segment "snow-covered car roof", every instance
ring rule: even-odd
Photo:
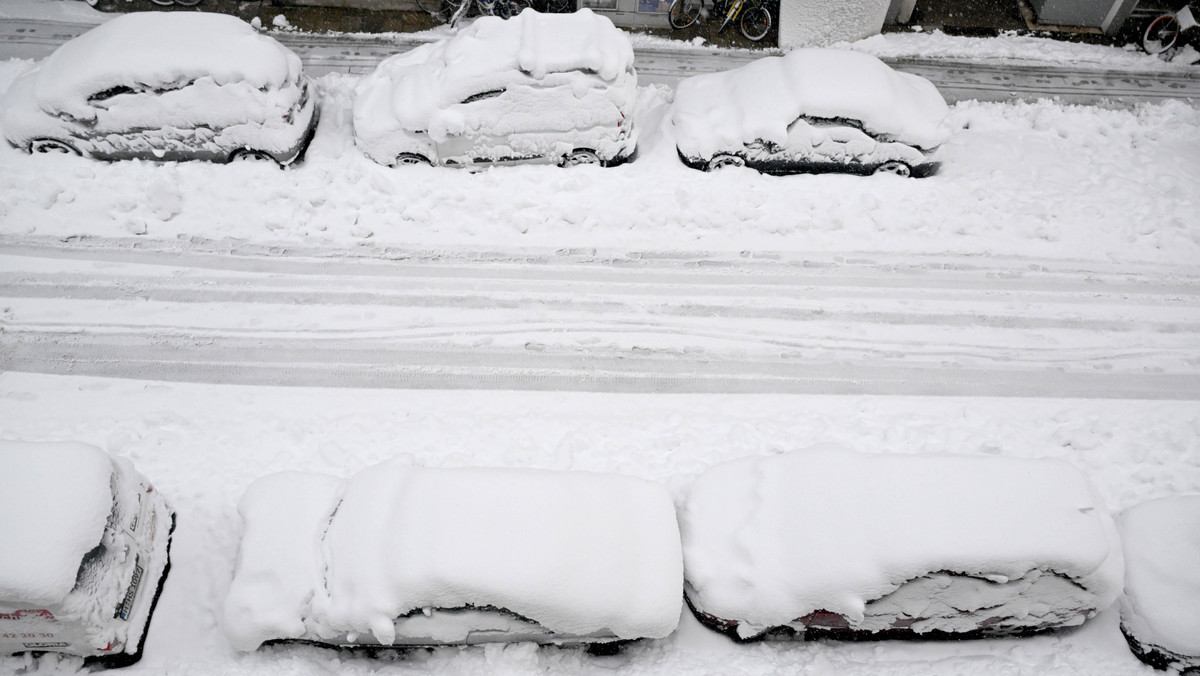
[[[100,543],[107,520],[113,508],[112,477],[114,469],[110,457],[98,447],[80,443],[44,443],[0,441],[0,513],[6,516],[0,519],[0,601],[10,600],[39,605],[53,605],[62,601],[74,587],[83,556]]]
[[[1121,606],[1122,622],[1128,632],[1139,640],[1185,656],[1200,658],[1200,494],[1157,499],[1127,509],[1118,518],[1127,566],[1125,592]]]
[[[87,99],[92,95],[118,87],[137,89],[173,88],[203,77],[211,77],[217,85],[243,81],[257,88],[278,87],[296,78],[301,71],[300,58],[272,38],[258,33],[244,21],[232,16],[214,13],[182,12],[140,12],[116,17],[63,44],[41,64],[34,91],[35,100],[42,109],[52,113],[63,112],[80,119],[89,119],[92,115]]]
[[[819,609],[861,619],[865,604],[922,575],[942,571],[1003,581],[1018,579],[1032,570],[1052,571],[1070,578],[1095,597],[1098,609],[1111,604],[1121,591],[1123,570],[1120,545],[1112,517],[1086,477],[1066,461],[977,456],[862,454],[831,445],[774,456],[750,457],[711,467],[693,484],[680,515],[688,584],[705,612],[765,628],[783,625]]]
[[[550,74],[575,72],[613,82],[633,67],[634,53],[629,37],[608,19],[587,9],[567,14],[542,14],[528,8],[508,21],[495,17],[482,17],[452,37],[389,57],[361,82],[356,93],[355,131],[373,136],[374,127],[398,124],[408,130],[426,130],[434,112],[488,90],[500,90],[514,83],[538,81]]]
[[[918,76],[893,70],[875,56],[848,50],[809,48],[795,50],[783,56],[766,57],[729,71],[694,76],[679,82],[674,101],[673,118],[680,150],[690,156],[706,157],[760,140],[781,144],[786,140],[788,127],[801,116],[858,120],[871,134],[929,150],[945,142],[950,130],[942,124],[949,111],[945,101],[932,83]]]
[[[225,627],[235,646],[248,651],[271,639],[372,635],[385,646],[396,639],[395,619],[421,609],[492,607],[514,612],[556,633],[581,636],[607,631],[621,638],[663,638],[676,628],[682,604],[682,554],[673,502],[663,485],[616,474],[496,468],[422,468],[398,459],[365,469],[347,480],[313,473],[286,472],[263,477],[249,487],[238,506],[245,525],[238,565],[224,609]]]

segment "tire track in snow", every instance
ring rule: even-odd
[[[914,257],[861,254],[824,259],[725,255],[461,252],[454,254],[357,250],[360,260],[344,260],[339,250],[303,249],[264,256],[224,252],[225,242],[140,242],[149,251],[126,248],[122,242],[2,240],[4,313],[0,319],[0,369],[213,382],[333,386],[700,392],[860,393],[1200,399],[1200,281],[1185,271],[1149,266]]]

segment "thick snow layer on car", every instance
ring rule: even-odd
[[[225,625],[236,647],[251,651],[267,638],[320,638],[368,636],[387,645],[397,640],[397,618],[419,610],[492,607],[511,611],[559,634],[582,636],[608,632],[620,638],[665,637],[675,629],[681,608],[682,560],[673,504],[665,488],[643,480],[612,474],[491,468],[425,469],[397,459],[364,470],[342,483],[320,475],[292,473],[265,477],[251,486],[239,506],[246,526],[238,567],[225,605]],[[464,635],[437,637],[446,642],[466,639]]]
[[[874,56],[853,51],[830,49],[799,49],[780,57],[765,57],[737,69],[691,77],[679,82],[671,114],[680,152],[689,157],[711,157],[715,152],[739,150],[756,140],[783,145],[788,137],[788,127],[801,116],[858,120],[871,134],[925,149],[937,147],[949,137],[949,128],[943,123],[949,112],[944,100],[931,82],[915,75],[895,71]]]
[[[243,83],[250,88],[278,88],[287,82],[295,82],[302,69],[299,58],[272,38],[260,34],[236,17],[213,13],[177,12],[144,12],[125,15],[111,20],[65,43],[43,62],[33,91],[38,105],[51,114],[64,113],[81,120],[93,119],[96,113],[87,100],[93,95],[118,87],[137,89],[173,89],[200,78],[211,78],[215,85]]]
[[[1138,640],[1181,655],[1200,658],[1200,494],[1158,499],[1132,507],[1121,514],[1118,520],[1126,561],[1125,593],[1121,600],[1122,626]]]
[[[743,623],[739,630],[753,634],[823,609],[862,621],[866,603],[884,596],[906,582],[931,573],[949,572],[1002,582],[1021,579],[1032,570],[1051,571],[1069,578],[1095,597],[1093,609],[1104,609],[1116,599],[1122,584],[1121,548],[1111,516],[1085,476],[1064,461],[962,456],[904,456],[861,454],[829,446],[772,456],[751,457],[715,466],[700,476],[688,494],[680,516],[690,597],[701,611]]]
[[[375,160],[389,164],[399,152],[421,152],[420,148],[404,146],[412,132],[426,133],[435,141],[481,128],[496,136],[534,128],[548,132],[616,126],[622,115],[632,116],[636,92],[632,46],[627,36],[606,18],[585,9],[571,14],[541,14],[529,9],[508,21],[484,16],[451,38],[387,58],[358,85],[355,93],[354,132],[361,148]],[[466,102],[479,95],[530,87],[556,91],[558,99],[514,95],[509,105],[485,109],[481,118]]]
[[[113,505],[112,480],[113,466],[109,456],[97,447],[80,443],[38,443],[0,440],[0,514],[5,515],[0,520],[0,601],[16,601],[38,605],[51,605],[62,601],[74,586],[82,558],[99,543]]]

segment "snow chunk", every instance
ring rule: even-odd
[[[1126,510],[1118,519],[1126,560],[1125,593],[1121,601],[1122,627],[1138,640],[1184,656],[1200,658],[1200,561],[1200,494],[1149,501]]]
[[[943,123],[949,111],[941,95],[930,81],[912,74],[895,71],[874,56],[858,52],[833,49],[799,49],[780,57],[766,57],[729,71],[699,75],[681,81],[676,92],[672,119],[677,131],[679,150],[688,157],[708,157],[718,152],[741,150],[745,144],[760,141],[783,145],[788,137],[788,127],[801,116],[853,119],[862,122],[867,132],[928,150],[941,145],[951,135],[948,126]]]
[[[608,633],[620,638],[661,638],[674,631],[681,607],[682,559],[674,507],[664,487],[638,479],[609,474],[492,468],[435,469],[410,466],[398,459],[362,471],[339,486],[308,474],[271,475],[253,484],[239,506],[247,524],[240,559],[226,605],[226,627],[236,647],[251,650],[267,638],[327,639],[339,636],[373,635],[378,642],[391,645],[405,625],[395,620],[415,611],[473,606],[502,608],[534,621],[556,634],[580,636]],[[344,495],[334,510],[332,495]],[[300,506],[312,494],[312,505]]]
[[[34,93],[38,106],[51,113],[65,113],[79,120],[94,120],[95,112],[86,99],[91,95],[118,87],[171,89],[203,77],[210,77],[218,85],[243,81],[255,88],[278,88],[297,79],[301,71],[300,58],[272,38],[260,34],[237,17],[213,13],[175,12],[142,12],[119,16],[63,44],[41,66]]]
[[[1096,611],[1113,603],[1121,589],[1122,559],[1114,522],[1085,476],[1066,462],[973,456],[859,454],[828,446],[775,456],[746,458],[711,467],[694,484],[680,513],[689,596],[700,611],[763,629],[783,625],[815,611],[828,611],[861,621],[866,604],[921,576],[942,571],[1001,581],[1020,579],[1033,570],[1052,571],[1069,578],[1093,595]]]
[[[112,485],[113,467],[111,458],[101,449],[84,443],[45,443],[0,441],[0,510],[6,516],[0,519],[0,601],[12,601],[38,605],[52,605],[62,602],[74,586],[83,556],[99,544],[114,501]]]

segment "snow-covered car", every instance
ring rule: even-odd
[[[563,645],[583,645],[604,652],[632,639],[667,637],[676,627],[682,607],[683,567],[674,504],[663,485],[615,474],[500,468],[424,468],[396,459],[363,470],[347,480],[319,473],[283,472],[262,477],[249,487],[238,505],[244,525],[239,557],[224,608],[223,625],[234,646],[250,652],[265,643],[299,642],[365,649],[525,641]]]
[[[65,152],[100,159],[193,160],[228,161],[237,159],[270,160],[286,166],[302,156],[318,122],[315,91],[293,52],[234,16],[210,13],[182,12],[143,12],[118,16],[67,42],[34,69],[15,80],[0,105],[0,125],[9,143],[31,153]]]
[[[615,165],[629,158],[637,146],[632,116],[638,89],[631,42],[609,19],[585,9],[569,14],[542,14],[528,8],[508,21],[484,16],[454,36],[386,59],[356,88],[353,121],[356,144],[370,158],[383,165],[424,164],[476,167],[523,163],[592,164]]]
[[[86,662],[120,667],[139,660],[152,615],[169,567],[169,545],[175,517],[163,498],[126,458],[113,457],[97,447],[81,443],[44,443],[0,441],[0,524],[0,654],[55,652],[84,657]]]
[[[747,166],[770,175],[808,172],[885,173],[922,177],[936,172],[938,165],[932,154],[951,135],[944,122],[949,109],[934,85],[922,77],[894,70],[874,56],[847,50],[809,48],[795,50],[785,55],[762,58],[734,70],[694,76],[679,83],[671,113],[678,153],[686,165],[707,171],[734,166]]]
[[[741,641],[769,638],[960,638],[995,635],[1018,635],[1081,623],[1114,602],[1122,589],[1123,561],[1114,521],[1086,477],[1067,462],[984,456],[862,454],[827,445],[781,455],[746,458],[710,467],[694,482],[680,512],[688,603],[701,623]]]
[[[1125,592],[1121,599],[1121,628],[1135,656],[1156,668],[1200,675],[1200,495],[1186,495],[1152,500],[1125,510],[1117,519],[1125,553],[1126,565]]]

